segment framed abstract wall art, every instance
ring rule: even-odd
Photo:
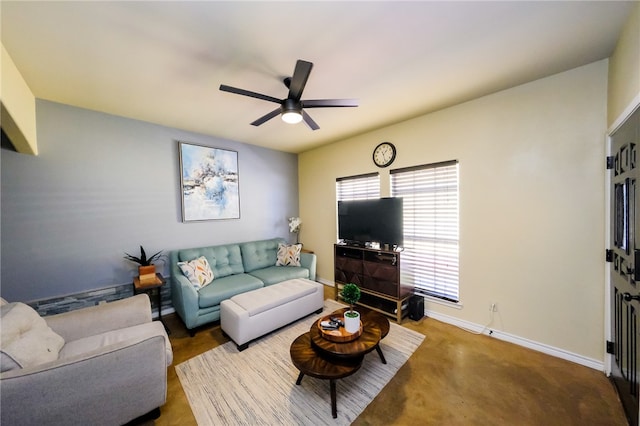
[[[225,219],[240,219],[238,158],[238,153],[234,151],[180,142],[179,148],[181,183],[182,214],[183,222]]]

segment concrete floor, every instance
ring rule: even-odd
[[[602,372],[483,335],[476,335],[430,318],[425,318],[417,322],[405,319],[402,325],[425,334],[426,338],[423,343],[396,375],[356,420],[353,425],[579,425],[628,425],[622,407],[613,385]],[[218,324],[202,327],[192,339],[175,314],[164,318],[171,331],[170,338],[174,353],[174,362],[168,372],[168,400],[155,424],[188,426],[196,423],[175,371],[175,365],[228,341],[223,335]],[[333,298],[333,288],[325,287],[326,298]]]

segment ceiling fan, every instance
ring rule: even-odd
[[[303,110],[310,108],[353,107],[358,107],[358,102],[354,99],[330,99],[308,100],[301,100],[301,96],[308,79],[313,66],[313,63],[302,60],[298,60],[292,77],[288,77],[283,80],[284,84],[289,90],[287,98],[281,99],[258,93],[225,85],[220,85],[220,90],[277,103],[280,107],[259,118],[250,124],[258,126],[280,114],[283,121],[292,124],[298,123],[303,120],[313,130],[319,129],[318,124]]]

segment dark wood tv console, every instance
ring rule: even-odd
[[[408,313],[408,300],[413,293],[413,286],[403,285],[400,279],[400,252],[334,244],[334,279],[335,283],[334,294],[335,300],[338,300],[341,289],[344,284],[353,283],[360,287],[362,295],[358,304],[369,308],[393,318],[399,323]]]

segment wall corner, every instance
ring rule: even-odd
[[[3,45],[1,46],[0,66],[0,123],[1,127],[19,153],[38,155],[36,123],[36,102],[33,94]]]

